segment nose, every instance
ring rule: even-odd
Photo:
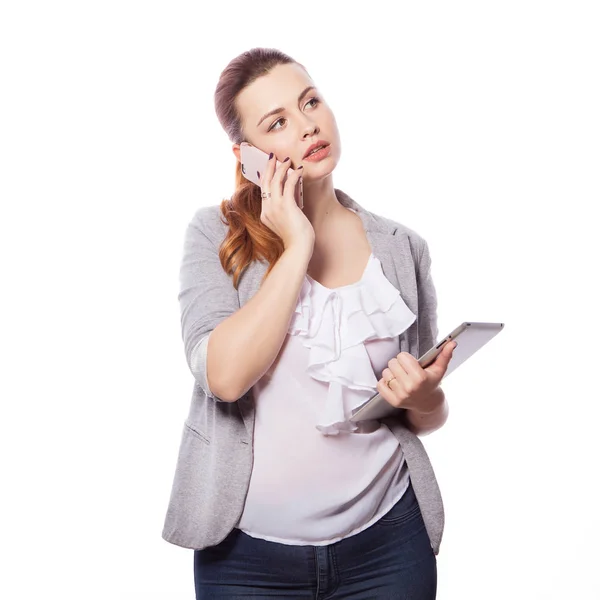
[[[311,137],[319,133],[319,129],[316,123],[315,123],[308,118],[303,128],[303,138]]]

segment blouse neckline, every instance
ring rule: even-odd
[[[307,375],[328,385],[327,395],[317,410],[315,427],[325,435],[335,435],[343,431],[350,432],[357,430],[357,425],[349,421],[352,413],[375,393],[378,382],[365,343],[370,340],[385,339],[392,340],[405,331],[416,320],[416,316],[404,302],[398,289],[386,278],[379,259],[371,252],[361,279],[354,283],[336,288],[327,288],[306,275],[288,330],[288,334],[301,337],[301,344],[309,350],[306,369]]]
[[[317,281],[307,274],[305,276],[309,281],[319,287],[329,292],[337,291],[352,288],[357,286],[363,283],[365,279],[370,265],[374,256],[372,252],[371,252],[367,261],[367,263],[359,280],[355,282],[345,285],[332,288],[327,287]]]

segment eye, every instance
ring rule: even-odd
[[[280,118],[277,120],[269,127],[268,132],[272,131],[272,130],[276,129],[275,126],[278,122],[285,120],[282,118]]]
[[[304,105],[307,106],[313,102],[312,107],[314,108],[315,107],[320,103],[320,99],[317,97],[313,97]],[[273,131],[271,130],[280,129],[275,127],[280,121],[282,121],[286,120],[282,117],[278,119],[268,128],[267,132]]]

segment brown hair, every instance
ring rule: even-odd
[[[260,187],[247,180],[242,174],[240,162],[236,160],[235,181],[235,190],[231,198],[223,200],[220,205],[221,211],[229,230],[219,249],[219,256],[221,264],[226,273],[233,276],[233,285],[237,289],[242,272],[252,261],[261,258],[270,263],[265,276],[267,276],[285,249],[281,238],[260,221],[262,206]],[[237,97],[242,90],[260,77],[266,75],[277,65],[293,63],[302,65],[277,49],[267,48],[254,48],[235,57],[221,73],[214,95],[215,109],[219,122],[233,143],[241,143],[244,139],[240,115],[235,104]]]

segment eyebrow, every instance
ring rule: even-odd
[[[261,118],[257,124],[257,127],[268,117],[283,111],[286,110],[282,107],[270,111]],[[309,86],[304,89],[298,97],[298,104],[306,94],[311,90],[316,88],[313,86]]]

